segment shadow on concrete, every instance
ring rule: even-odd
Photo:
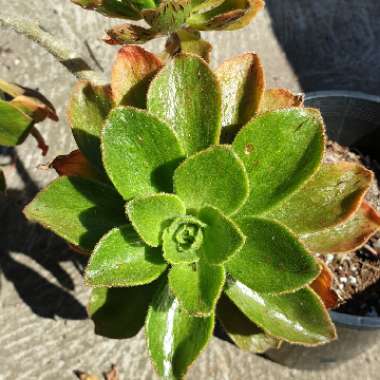
[[[85,262],[85,258],[71,251],[63,240],[39,226],[28,222],[22,212],[23,208],[33,197],[39,189],[29,176],[22,163],[13,150],[6,149],[0,152],[1,156],[5,154],[9,156],[25,185],[24,191],[8,190],[5,196],[0,196],[0,270],[5,278],[12,283],[19,296],[30,308],[33,312],[41,317],[48,318],[60,317],[66,319],[87,319],[86,309],[70,292],[74,290],[75,286],[70,274],[60,265],[65,262],[72,262],[78,271],[82,273]],[[27,256],[40,266],[38,272],[22,261],[22,256]],[[54,276],[59,285],[54,284],[41,275],[40,267]]]
[[[320,0],[316,1],[306,0],[266,0],[266,6],[271,16],[273,29],[278,40],[295,72],[298,76],[302,87],[305,92],[321,90],[349,90],[360,91],[371,94],[380,94],[380,0]]]

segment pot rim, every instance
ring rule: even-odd
[[[380,329],[380,317],[371,317],[354,315],[332,311],[330,311],[330,315],[334,322],[341,325],[351,328],[374,329]],[[362,100],[375,103],[380,104],[380,96],[372,95],[361,92],[355,91],[333,90],[324,90],[322,91],[309,92],[305,94],[305,100],[309,100],[321,98],[335,97],[339,97],[355,99]]]
[[[380,103],[380,96],[368,94],[362,92],[356,91],[334,90],[324,90],[322,91],[314,91],[305,93],[305,100],[309,100],[313,99],[329,97],[343,97],[356,99],[365,100],[376,103]]]

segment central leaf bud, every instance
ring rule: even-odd
[[[174,234],[173,238],[177,244],[177,248],[179,251],[194,250],[199,249],[202,243],[203,239],[203,235],[202,228],[198,224],[192,223],[185,223],[179,226]]]
[[[197,252],[200,248],[203,242],[203,230],[206,226],[206,225],[193,216],[181,216],[173,220],[169,226],[165,230],[163,236],[163,241],[164,255],[167,261],[174,264],[179,263],[189,263],[198,261],[199,258]]]

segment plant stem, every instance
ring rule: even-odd
[[[11,28],[35,42],[48,51],[52,55],[75,76],[79,79],[88,80],[95,84],[105,84],[106,81],[102,74],[92,69],[85,59],[80,56],[80,54],[67,47],[65,43],[57,39],[49,33],[42,29],[38,22],[18,17],[9,17],[0,15],[0,26]]]

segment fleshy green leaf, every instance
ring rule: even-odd
[[[119,51],[112,70],[112,94],[116,105],[120,104],[134,106],[140,108],[146,108],[146,95],[150,82],[155,74],[162,65],[161,61],[153,54],[138,46],[123,46]]]
[[[250,187],[250,194],[244,206],[240,211],[241,216],[258,215],[273,207],[300,187],[318,168],[322,160],[324,149],[324,132],[323,121],[318,111],[313,109],[300,109],[294,108],[266,113],[251,120],[237,135],[232,146],[243,162],[249,177]]]
[[[332,164],[328,163],[323,164],[318,172],[297,192],[274,209],[268,212],[266,216],[277,220],[286,225],[298,234],[320,231],[326,228],[332,227],[344,222],[358,210],[369,187],[373,179],[373,174],[362,166],[354,163],[342,162]]]
[[[167,121],[176,132],[187,154],[190,155],[207,147],[219,141],[221,125],[221,98],[219,85],[215,75],[204,61],[199,57],[183,54],[179,54],[166,64],[152,82],[148,94],[148,108],[150,112]]]
[[[222,296],[217,305],[217,317],[226,333],[240,349],[256,353],[263,353],[269,349],[274,348],[279,348],[281,344],[281,341],[268,335],[239,310],[237,306],[228,298],[226,296]]]
[[[293,293],[282,295],[266,295],[255,292],[243,284],[237,281],[231,281],[228,285],[226,292],[228,296],[248,318],[271,335],[289,342],[310,346],[314,346],[324,344],[336,339],[336,332],[333,324],[327,312],[318,296],[310,288],[305,288]]]
[[[281,88],[277,88],[273,89],[269,89],[265,91],[261,101],[260,106],[259,112],[262,113],[283,109],[294,107],[302,107],[304,102],[304,98],[303,94],[293,94],[290,90]]]
[[[127,213],[135,229],[144,241],[149,245],[156,247],[161,244],[161,236],[164,228],[168,226],[169,223],[172,219],[181,215],[185,215],[186,209],[182,201],[176,195],[163,193],[141,198],[136,198],[127,205]]]
[[[144,325],[149,306],[157,287],[157,281],[147,285],[121,288],[93,288],[88,307],[89,315],[95,326],[95,333],[108,338],[119,339],[124,339],[132,337],[136,335]]]
[[[172,264],[176,264],[193,263],[199,260],[198,252],[203,242],[203,230],[206,225],[196,218],[191,216],[184,216],[175,218],[172,222],[164,231],[162,235],[164,256],[167,261]]]
[[[173,188],[172,180],[173,174],[184,154],[174,133],[165,123],[144,111],[129,107],[118,107],[111,112],[107,120],[102,139],[103,159],[105,168],[112,182],[123,197],[129,199],[138,196],[143,196],[158,192],[172,192]]]
[[[109,17],[127,18],[133,20],[139,20],[141,17],[139,12],[139,8],[135,6],[140,3],[146,3],[146,7],[154,6],[154,0],[141,1],[137,1],[137,2],[129,0],[125,1],[115,0],[101,0],[103,1],[95,0],[70,0],[74,3],[86,9],[93,9],[102,14]]]
[[[225,216],[218,210],[212,207],[205,207],[200,211],[199,216],[200,220],[206,224],[204,231],[204,236],[200,254],[209,264],[220,264],[226,262],[230,257],[238,252],[242,247],[245,241],[245,237],[236,224],[230,219]]]
[[[273,221],[262,219],[249,217],[239,221],[239,225],[243,233],[246,237],[246,241],[243,248],[227,262],[226,266],[227,270],[235,279],[240,281],[253,290],[264,293],[276,293],[293,291],[302,287],[309,283],[318,276],[320,270],[315,260],[290,232],[290,231],[281,225]]]
[[[168,286],[164,286],[156,295],[152,305],[149,309],[146,325],[146,332],[149,351],[154,364],[159,375],[164,379],[178,380],[182,379],[191,363],[197,358],[209,340],[212,334],[214,326],[214,316],[200,318],[189,315],[186,311],[181,308],[178,301],[170,292]]]
[[[150,9],[144,10],[142,14],[145,20],[152,28],[152,30],[162,33],[169,33],[173,32],[185,24],[186,20],[191,14],[191,7],[190,0],[166,0],[159,3],[158,7]]]
[[[372,235],[376,233],[380,228],[380,215],[366,202],[363,203],[357,213],[350,219],[347,222],[334,227],[312,233],[301,235],[300,238],[303,243],[310,251],[318,253],[339,253],[352,252],[358,249],[364,245]]]
[[[102,238],[96,246],[86,269],[85,279],[88,284],[92,286],[118,287],[142,285],[150,283],[160,276],[165,270],[167,265],[163,259],[161,250],[157,248],[152,248],[145,245],[134,230],[129,224],[121,227],[113,229]]]
[[[190,27],[200,30],[233,30],[241,28],[249,24],[249,23],[264,6],[264,0],[226,0],[216,7],[210,9],[203,7],[207,12],[194,13],[187,21]]]
[[[20,110],[13,105],[1,99],[0,100],[0,145],[11,146],[15,146],[23,142],[27,136],[30,129],[33,125],[33,121],[30,117]]]
[[[219,298],[222,291],[225,279],[225,271],[223,266],[217,265],[210,265],[202,260],[197,263],[191,264],[181,264],[173,266],[169,273],[169,284],[170,288],[184,309],[192,315],[197,316],[204,316],[209,315],[214,312],[216,303]]]
[[[39,223],[51,230],[66,240],[87,250],[91,250],[104,233],[116,226],[126,223],[126,218],[124,212],[124,202],[117,192],[109,186],[91,180],[78,177],[61,177],[53,182],[38,194],[35,198],[26,208],[24,212],[29,219]]]
[[[229,215],[236,211],[244,202],[247,196],[248,190],[248,179],[243,164],[229,146],[215,146],[200,152],[186,159],[176,170],[174,176],[174,185],[175,191],[184,202],[188,209],[199,209],[205,206],[212,206],[217,208],[227,215]]]
[[[226,61],[217,69],[216,73],[221,84],[222,96],[222,126],[242,125],[248,122],[255,114],[259,108],[265,85],[264,72],[259,57],[253,53],[246,53]]]
[[[101,153],[100,148],[100,135],[106,118],[112,107],[111,91],[109,86],[96,86],[87,81],[79,81],[74,89],[70,99],[68,115],[68,119],[71,126],[73,135],[79,148],[89,161],[99,167],[102,167]]]

